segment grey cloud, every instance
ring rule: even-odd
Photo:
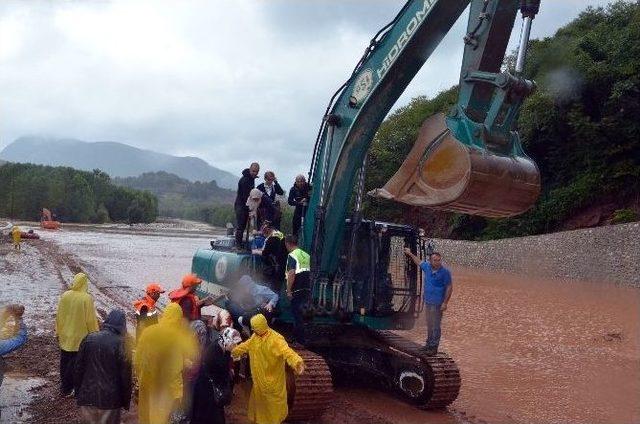
[[[19,136],[36,133],[94,141],[113,140],[170,154],[198,155],[215,166],[237,173],[254,159],[260,161],[264,169],[274,169],[286,186],[296,174],[307,171],[318,125],[330,96],[349,74],[373,34],[397,13],[403,2],[398,0],[347,1],[293,0],[252,1],[160,0],[61,2],[7,0],[0,4],[0,149]],[[431,96],[457,82],[462,52],[462,39],[467,19],[465,12],[395,106],[401,106],[420,93]],[[586,6],[585,1],[569,0],[561,2],[543,1],[542,10],[534,25],[534,36],[549,36]],[[512,47],[517,39],[517,29],[512,38]]]

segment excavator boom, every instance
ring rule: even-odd
[[[435,116],[426,121],[416,145],[403,165],[386,186],[369,194],[411,204],[492,217],[510,216],[526,211],[537,199],[540,188],[538,168],[525,154],[514,126],[523,99],[533,91],[535,85],[517,75],[499,72],[518,9],[531,18],[536,14],[539,0],[409,0],[391,23],[376,35],[349,79],[334,96],[323,121],[314,153],[310,175],[314,190],[304,221],[303,244],[312,254],[315,279],[328,278],[338,267],[340,245],[356,176],[361,168],[376,131],[395,102],[470,2],[471,7],[460,81],[459,99],[449,116]]]

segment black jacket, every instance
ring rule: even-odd
[[[268,195],[272,202],[276,202],[276,195],[284,195],[284,191],[280,185],[279,186],[278,180],[274,181],[274,190],[272,190],[271,195]],[[262,183],[257,186],[257,190],[258,189],[265,194],[267,194],[266,190],[265,185],[266,184]]]
[[[303,207],[301,202],[306,199],[308,203],[310,197],[311,187],[308,183],[304,183],[306,184],[300,189],[294,184],[289,192],[288,201],[289,205],[295,206],[295,213],[301,213]]]
[[[263,193],[262,199],[260,205],[258,206],[257,213],[258,222],[257,223],[259,229],[262,225],[265,221],[273,222],[277,212],[277,210],[274,204],[271,200],[269,196]]]
[[[227,388],[232,391],[233,383],[230,371],[231,357],[229,353],[224,351],[219,345],[218,341],[219,335],[216,333],[212,334],[210,343],[205,347],[201,364],[194,386],[191,416],[191,424],[225,424],[224,406],[214,404],[213,383],[219,388]]]
[[[237,196],[235,202],[235,206],[245,206],[251,190],[255,187],[255,178],[251,176],[248,168],[242,171],[242,176],[238,183]]]
[[[101,331],[88,334],[83,340],[76,357],[74,382],[76,399],[79,406],[92,406],[101,409],[117,409],[122,408],[129,409],[131,396],[132,380],[131,361],[125,341],[126,333],[126,322],[124,312],[120,310],[114,310],[108,316],[104,323]]]

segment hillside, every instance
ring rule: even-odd
[[[234,188],[239,177],[210,165],[203,160],[195,157],[178,157],[133,147],[125,144],[114,142],[87,142],[71,139],[58,139],[42,137],[20,137],[0,151],[0,158],[13,162],[30,163],[54,166],[69,166],[76,169],[87,170],[99,169],[114,177],[124,177],[137,176],[145,172],[164,171],[192,181],[216,181],[220,187]]]
[[[640,45],[636,42],[640,37],[640,3],[619,1],[605,8],[587,9],[552,37],[532,41],[525,71],[526,77],[537,81],[538,89],[525,103],[520,115],[518,125],[526,152],[535,160],[541,172],[543,191],[537,203],[530,211],[516,218],[497,220],[414,208],[382,200],[368,199],[365,206],[368,216],[395,221],[404,221],[423,227],[431,236],[467,239],[489,239],[536,234],[638,220],[640,212],[640,110]],[[456,86],[431,99],[419,97],[387,118],[376,135],[369,157],[366,190],[383,186],[401,164],[411,148],[423,120],[437,112],[447,112],[458,96]]]
[[[232,204],[235,199],[235,192],[231,190],[220,188],[215,181],[207,182],[192,182],[188,180],[166,172],[161,171],[145,173],[137,177],[115,178],[113,183],[133,189],[148,191],[156,195],[159,201],[159,211],[162,216],[181,217],[188,217],[185,211],[202,207],[227,204]]]
[[[33,164],[9,163],[0,167],[0,215],[13,219],[39,221],[42,209],[46,207],[62,222],[101,223],[112,221],[133,223],[142,222],[154,222],[158,214],[158,203],[156,197],[148,192],[115,186],[108,174],[97,170],[92,172],[76,170],[68,167],[53,167]]]

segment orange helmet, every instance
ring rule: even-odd
[[[182,286],[183,288],[187,288],[195,286],[201,283],[202,283],[202,281],[197,275],[193,274],[186,274],[182,279]]]
[[[162,286],[157,283],[150,283],[146,288],[146,293],[150,295],[150,294],[157,293],[164,293],[165,291]]]

